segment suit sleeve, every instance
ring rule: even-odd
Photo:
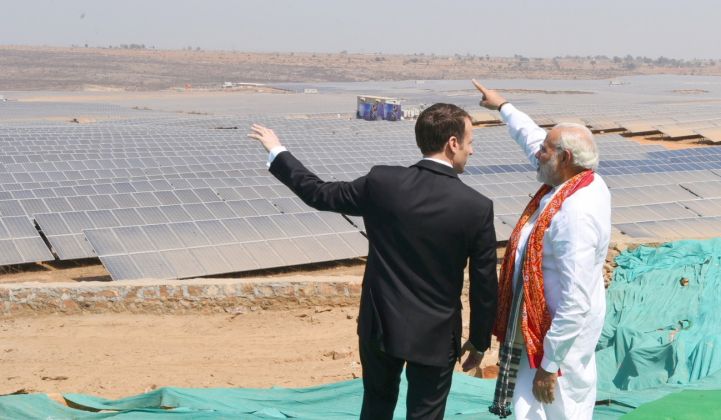
[[[487,212],[484,216],[479,230],[474,241],[470,256],[469,273],[470,281],[469,290],[470,312],[469,339],[477,350],[484,351],[490,346],[492,329],[496,315],[497,295],[498,285],[496,267],[497,263],[495,231],[493,221],[493,208],[491,203]]]
[[[349,182],[325,182],[307,168],[289,152],[283,151],[273,159],[269,169],[274,176],[290,189],[308,205],[318,210],[329,211],[358,216],[363,216],[366,191],[366,175]]]

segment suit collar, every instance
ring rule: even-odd
[[[458,176],[453,168],[447,166],[430,160],[424,159],[411,166],[418,167],[432,171],[440,174],[457,178]]]

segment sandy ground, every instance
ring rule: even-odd
[[[197,387],[300,387],[341,381],[361,377],[361,371],[357,349],[356,322],[357,307],[338,308],[319,307],[286,311],[258,311],[240,315],[153,315],[111,314],[68,316],[48,316],[0,320],[0,395],[18,391],[57,393],[77,392],[115,398],[137,394],[162,386]],[[483,365],[495,364],[495,356],[489,355]]]
[[[165,316],[118,314],[75,316],[53,316],[4,320],[0,322],[0,394],[26,389],[41,392],[76,392],[118,397],[139,393],[160,386],[203,387],[239,387],[304,386],[350,379],[361,374],[356,350],[355,309],[319,308],[279,312],[254,312],[234,317],[230,315],[199,315]]]
[[[357,306],[300,308],[286,311],[260,309],[237,315],[166,315],[121,313],[73,315],[40,315],[29,317],[0,318],[0,395],[19,391],[49,393],[57,399],[60,393],[86,393],[113,399],[137,394],[163,386],[196,387],[301,387],[341,381],[361,377],[361,370],[357,347],[356,322]],[[81,281],[111,280],[97,259],[75,262],[29,265],[18,267],[0,276],[1,283]],[[365,266],[363,258],[330,263],[246,273],[242,277],[281,278],[300,274],[311,276],[361,277]],[[497,357],[489,353],[482,366],[494,365]],[[467,330],[468,310],[463,322]]]
[[[721,73],[721,64],[716,60],[691,60],[673,65],[639,57],[566,57],[546,58],[473,56],[457,54],[453,56],[416,54],[410,55],[341,53],[261,53],[222,51],[159,50],[154,49],[37,47],[0,45],[0,67],[4,70],[0,82],[0,90],[64,90],[111,91],[121,89],[140,91],[150,91],[191,85],[195,87],[219,87],[225,81],[273,83],[282,82],[361,81],[376,80],[460,80],[475,77],[488,78],[503,74],[503,78],[562,79],[608,79],[626,75],[651,74],[717,75]]]
[[[648,136],[640,135],[638,136],[632,136],[627,138],[640,144],[647,145],[660,145],[669,150],[680,150],[692,148],[717,147],[717,146],[708,144],[700,143],[699,139],[673,140],[666,140],[662,139],[658,136]]]
[[[36,282],[45,283],[60,282],[83,281],[113,281],[107,271],[97,259],[90,259],[81,261],[61,261],[48,263],[26,264],[18,266],[10,266],[0,267],[0,283],[13,283]]]

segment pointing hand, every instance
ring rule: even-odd
[[[479,104],[483,107],[493,110],[498,110],[498,107],[505,102],[507,102],[506,99],[495,91],[487,88],[482,85],[477,81],[473,78],[472,82],[477,89],[482,95],[482,98]]]

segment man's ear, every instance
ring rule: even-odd
[[[454,153],[460,148],[460,144],[458,138],[455,136],[451,136],[449,139],[447,144]]]
[[[562,150],[562,162],[572,165],[573,161],[573,156],[571,151],[569,150]]]

